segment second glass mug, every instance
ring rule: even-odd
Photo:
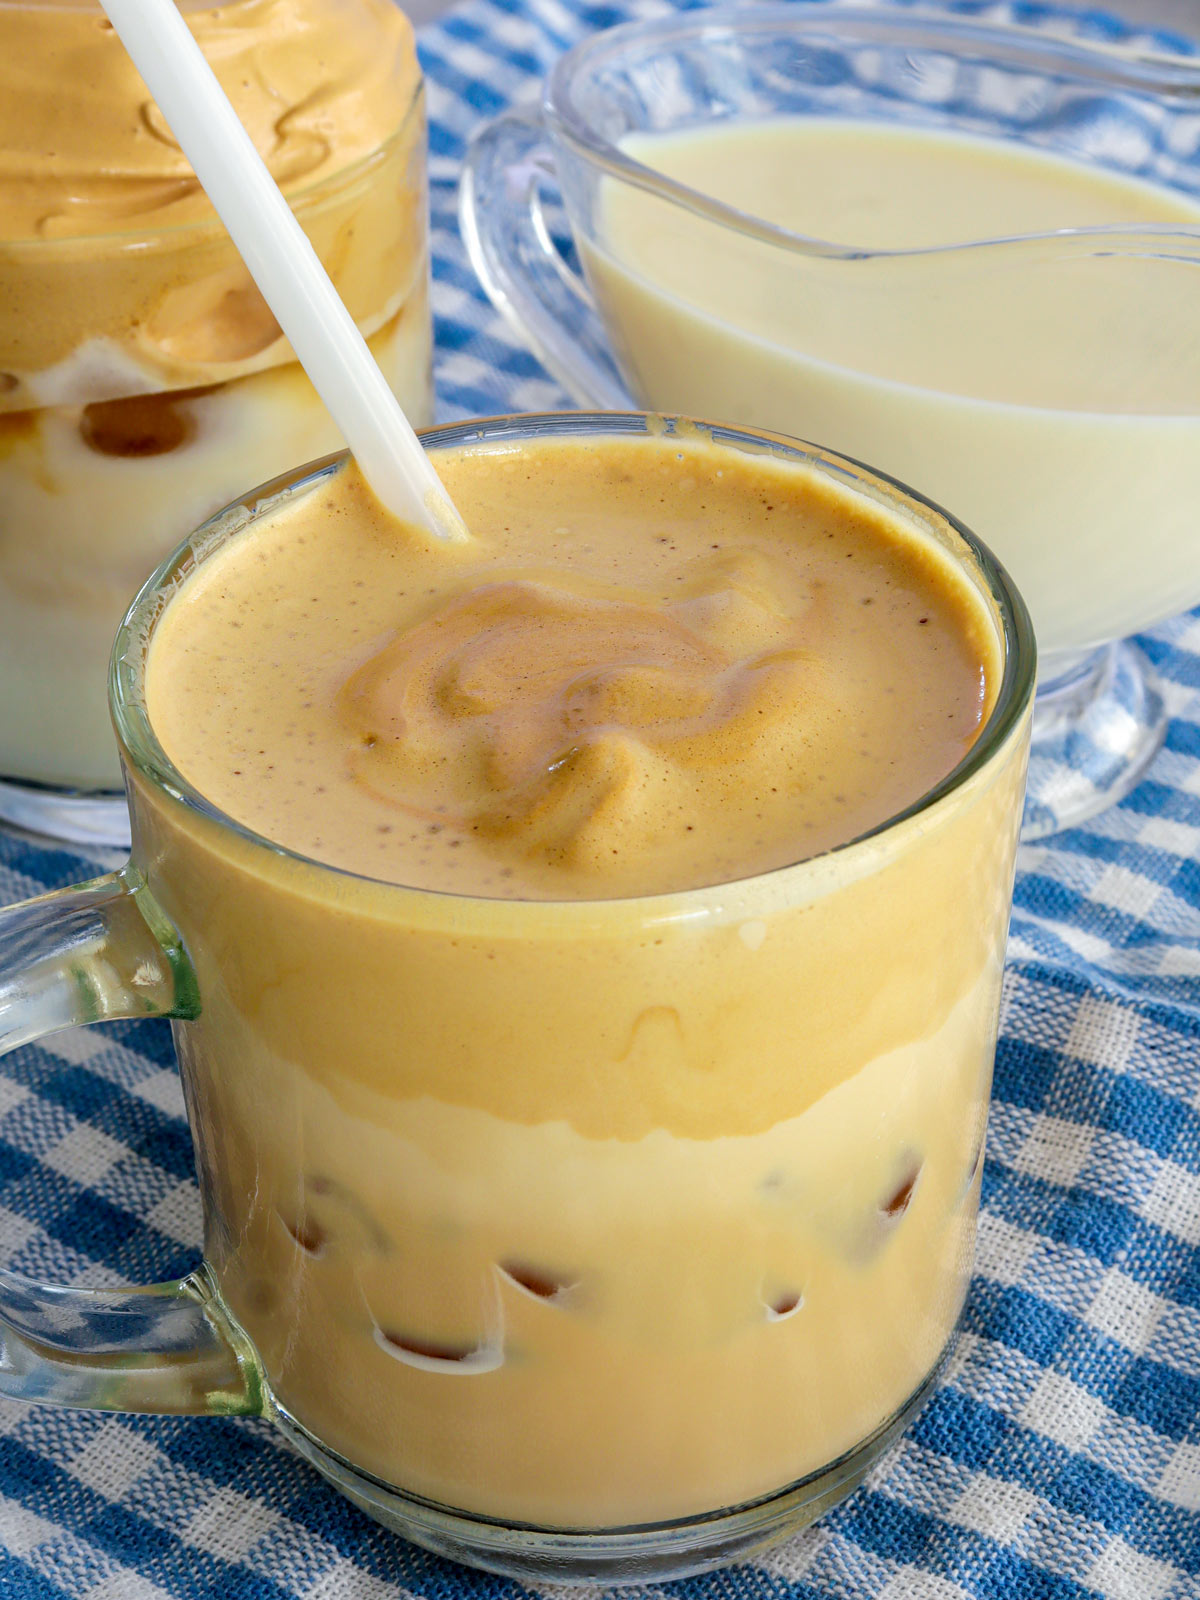
[[[935,508],[851,462],[779,437],[712,427],[720,448],[809,466],[893,512],[952,557],[982,598],[1003,651],[1003,677],[991,716],[960,766],[904,813],[827,855],[741,882],[632,900],[529,902],[478,899],[375,882],[296,856],[225,817],[172,768],[146,715],[143,671],[156,624],[189,571],[339,468],[339,457],[266,485],[206,524],[143,588],[116,640],[110,694],[132,804],[134,851],[124,871],[0,912],[0,1047],[108,1016],[172,1016],[205,1211],[205,1264],[186,1281],[139,1291],[59,1289],[0,1273],[0,1392],[34,1401],[120,1410],[265,1414],[336,1487],[386,1525],[445,1555],[520,1577],[630,1581],[677,1576],[755,1552],[801,1527],[849,1492],[926,1397],[949,1347],[969,1278],[1035,669],[1032,633],[1021,599],[983,547]],[[545,437],[672,437],[674,419],[585,414],[458,423],[425,434],[427,447],[506,451]]]
[[[1041,663],[1025,832],[1031,838],[1083,820],[1129,792],[1158,751],[1166,726],[1162,697],[1144,656],[1126,637],[1200,602],[1200,543],[1193,524],[1200,499],[1200,128],[1194,116],[1200,64],[951,15],[816,0],[802,5],[704,8],[613,28],[577,44],[549,73],[540,111],[512,110],[484,127],[468,149],[461,192],[461,229],[489,297],[580,405],[645,404],[813,438],[892,473],[963,518],[1007,564],[1033,613]],[[624,148],[627,140],[781,118],[841,118],[1007,140],[1163,185],[1196,202],[1191,223],[1062,229],[1028,238],[969,240],[932,249],[881,250],[802,237],[665,177]],[[928,329],[919,371],[878,367],[895,325]],[[584,282],[563,257],[556,188],[587,276]],[[981,369],[964,370],[959,352],[984,350]],[[726,297],[714,310],[713,274]],[[996,329],[994,347],[975,330]]]
[[[337,448],[342,440],[218,221],[210,215],[165,223],[156,211],[98,231],[53,232],[0,241],[5,298],[0,316],[0,681],[0,819],[55,837],[115,846],[129,843],[128,814],[105,699],[106,667],[115,628],[143,576],[202,520],[246,486]],[[411,33],[402,23],[377,69],[390,80],[389,136],[366,155],[307,182],[287,182],[290,203],[409,417],[419,426],[433,420],[424,94]],[[70,12],[75,29],[106,26],[95,1]],[[193,184],[179,180],[180,204],[191,204]],[[365,7],[355,26],[366,30],[373,13]],[[312,138],[298,155],[316,161]],[[53,15],[57,0],[36,0]]]

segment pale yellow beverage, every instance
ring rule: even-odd
[[[612,1528],[710,1512],[774,1493],[881,1437],[925,1386],[952,1334],[969,1273],[1028,720],[1027,704],[995,735],[1006,665],[996,609],[961,550],[891,501],[797,460],[717,445],[687,428],[672,435],[537,438],[437,450],[436,464],[473,537],[451,546],[392,521],[346,468],[231,534],[174,589],[150,641],[145,688],[150,726],[182,777],[250,835],[182,803],[131,763],[135,858],[193,961],[201,1014],[176,1029],[208,1214],[206,1255],[226,1304],[257,1349],[274,1401],[309,1440],[385,1484],[468,1513],[552,1528]],[[919,804],[980,742],[988,758],[931,804]]]
[[[651,169],[753,217],[839,248],[829,256],[772,245],[622,182],[606,181],[584,260],[626,375],[642,402],[810,437],[890,472],[961,516],[1008,565],[1031,608],[1043,656],[1106,643],[1200,599],[1200,543],[1194,535],[1200,497],[1200,250],[1171,231],[1200,226],[1200,200],[1027,145],[878,121],[793,118],[711,124],[683,133],[629,137],[621,148]],[[1064,242],[946,247],[1096,225],[1118,230],[1088,254]],[[1146,224],[1164,228],[1159,252],[1147,246]],[[1142,232],[1135,249],[1120,223]]]

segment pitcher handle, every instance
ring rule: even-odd
[[[631,402],[612,358],[602,323],[584,279],[570,268],[554,245],[543,202],[543,185],[556,179],[553,155],[536,110],[509,110],[483,127],[472,139],[466,152],[459,193],[459,225],[472,264],[488,296],[516,334],[577,403],[591,409],[629,409]]]
[[[27,1401],[126,1412],[244,1414],[262,1410],[262,1386],[253,1350],[217,1305],[205,1267],[179,1281],[126,1290],[74,1288],[41,1283],[0,1269],[0,1395]],[[159,910],[136,869],[127,869],[0,910],[0,1054],[64,1028],[112,1018],[193,1017],[200,1011],[195,978],[178,934]]]

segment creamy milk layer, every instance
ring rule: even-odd
[[[767,871],[859,836],[920,798],[966,754],[996,693],[993,626],[950,560],[867,500],[791,465],[715,452],[702,441],[635,440],[623,446],[558,441],[521,452],[445,451],[438,468],[473,537],[454,547],[392,522],[351,470],[327,481],[194,577],[157,631],[149,681],[149,713],[166,749],[185,776],[237,820],[302,854],[388,881],[473,894],[555,898],[665,892]]]
[[[895,474],[961,516],[1005,560],[1030,605],[1043,653],[1083,648],[1132,631],[1200,599],[1200,563],[1190,521],[1200,481],[1200,199],[1021,145],[891,124],[808,118],[716,125],[684,134],[638,136],[624,142],[629,155],[693,189],[805,237],[864,252],[858,259],[822,259],[741,235],[628,185],[606,182],[585,260],[628,378],[645,403],[784,430],[828,444]],[[1082,254],[1059,242],[996,244],[964,251],[944,247],[1070,228],[1122,225],[1129,230]],[[1134,232],[1165,229],[1157,247]]]
[[[0,707],[0,774],[67,786],[120,788],[120,773],[107,706],[107,664],[118,622],[141,583],[177,541],[241,491],[343,446],[342,436],[300,368],[293,361],[224,385],[0,417],[0,673],[9,690]],[[422,277],[397,315],[368,339],[373,354],[410,418],[428,420],[431,410],[429,297]]]
[[[119,618],[143,578],[174,544],[238,492],[344,443],[303,373],[98,5],[0,4],[0,674],[11,690],[0,710],[0,777],[86,790],[119,788],[120,776],[105,704],[107,658]],[[411,27],[398,9],[382,0],[235,0],[221,7],[184,7],[190,25],[412,420],[425,423],[431,416],[424,114]]]
[[[867,1446],[919,1393],[949,1341],[968,1281],[1028,722],[1022,718],[971,777],[884,834],[762,878],[636,900],[596,896],[755,871],[769,856],[798,857],[870,823],[872,790],[886,809],[943,774],[970,742],[1000,680],[997,623],[934,538],[865,497],[770,458],[716,453],[698,438],[564,442],[436,456],[475,537],[468,547],[433,546],[380,516],[350,472],[232,536],[176,590],[151,639],[146,690],[152,724],[186,774],[250,825],[363,871],[487,897],[410,890],[276,853],[172,799],[130,767],[136,858],[192,960],[203,1007],[176,1032],[206,1205],[206,1251],[225,1301],[258,1348],[275,1401],[326,1447],[389,1484],[465,1511],[557,1528],[615,1527],[713,1511],[776,1491]],[[650,773],[634,796],[565,751],[610,748]]]

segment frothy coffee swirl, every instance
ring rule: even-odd
[[[554,862],[596,871],[708,823],[733,792],[781,780],[811,724],[795,708],[822,715],[821,674],[801,642],[813,623],[813,596],[798,594],[795,576],[760,557],[692,561],[674,575],[679,597],[666,605],[553,574],[516,576],[456,593],[388,642],[346,681],[338,708],[352,739],[350,763],[356,780],[378,798],[435,826],[459,829]]]
[[[405,887],[518,900],[635,898],[753,877],[841,845],[911,804],[963,757],[991,703],[995,646],[951,568],[881,507],[766,456],[741,458],[695,436],[439,451],[437,468],[472,534],[453,547],[393,523],[350,469],[304,496],[189,580],[193,606],[170,606],[154,645],[161,661],[150,718],[184,772],[233,816],[301,854]]]

